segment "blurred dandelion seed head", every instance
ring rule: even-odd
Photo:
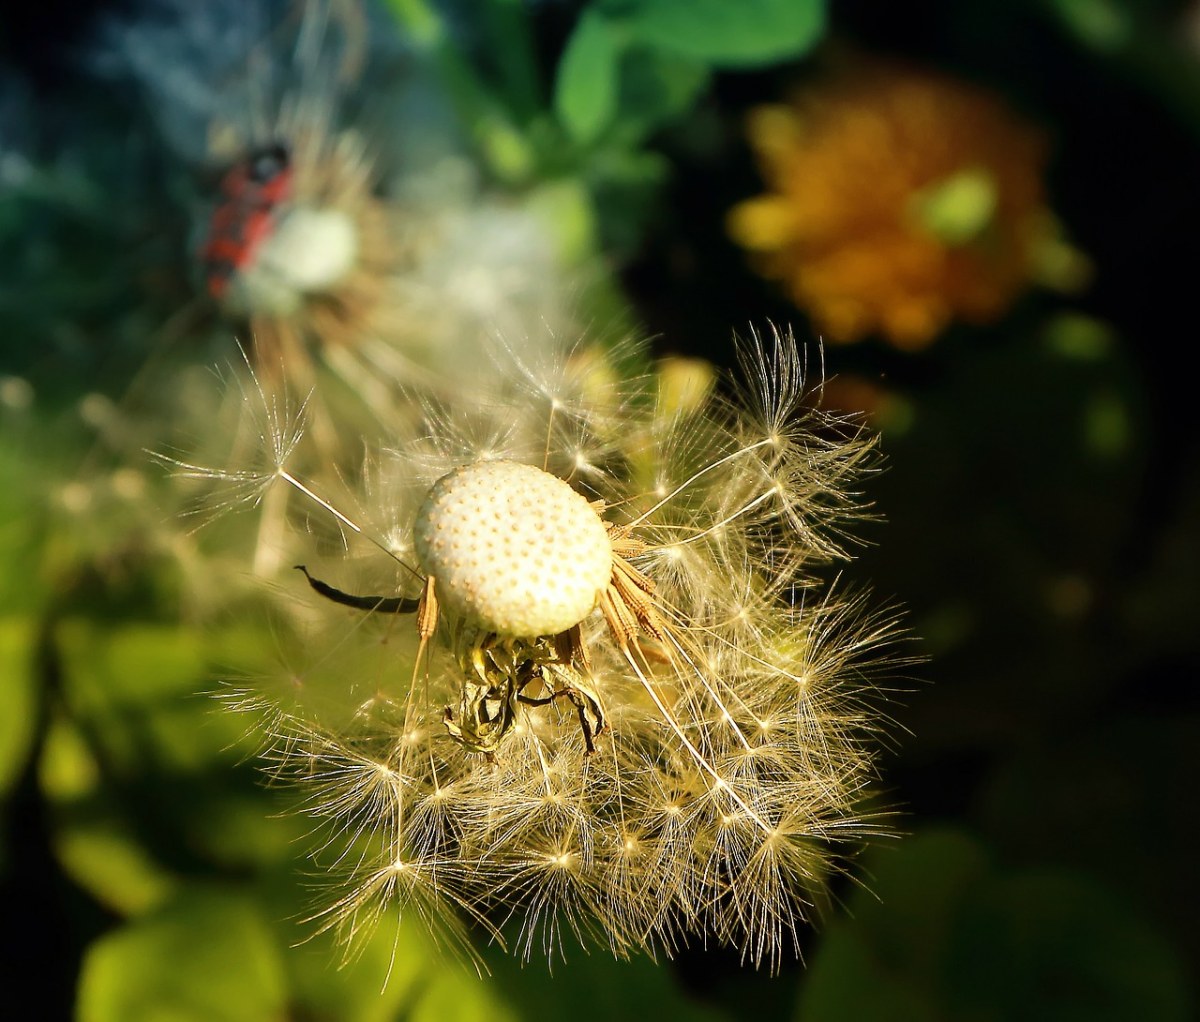
[[[198,254],[207,289],[225,315],[248,325],[263,365],[284,359],[290,373],[302,380],[308,374],[309,349],[355,348],[362,336],[376,332],[396,301],[390,279],[406,270],[407,262],[397,210],[381,193],[380,170],[365,141],[340,113],[345,93],[354,83],[317,75],[313,81],[302,78],[273,114],[265,114],[266,128],[255,126],[229,164],[217,202],[204,209],[203,239]],[[278,154],[273,165],[267,165],[265,154]],[[314,87],[326,83],[332,92]]]
[[[146,13],[108,18],[97,64],[139,91],[158,129],[153,138],[172,177],[170,191],[185,203],[194,227],[184,261],[192,267],[193,302],[174,311],[163,334],[215,330],[226,345],[231,331],[247,347],[261,388],[310,396],[307,436],[328,462],[358,460],[360,435],[378,420],[399,431],[417,408],[414,391],[451,398],[489,369],[486,351],[500,335],[525,349],[555,347],[555,335],[573,333],[570,272],[555,241],[556,224],[540,214],[536,188],[522,196],[491,193],[446,118],[444,87],[427,61],[413,58],[390,16],[359,0],[256,0],[248,5],[221,0],[199,5],[163,0]]]

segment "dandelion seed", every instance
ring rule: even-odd
[[[453,908],[490,923],[486,937],[512,920],[517,954],[562,953],[566,939],[605,944],[614,954],[670,952],[694,935],[734,944],[755,964],[779,965],[838,860],[839,846],[879,829],[860,809],[879,720],[869,709],[871,672],[885,656],[895,625],[829,593],[819,600],[795,598],[819,586],[812,570],[841,554],[844,528],[863,513],[857,479],[873,465],[873,442],[846,423],[827,419],[806,404],[802,363],[790,335],[755,337],[743,353],[753,389],[731,397],[714,391],[661,415],[651,378],[597,393],[594,368],[555,358],[550,375],[500,362],[495,389],[466,413],[431,406],[433,430],[378,455],[367,477],[394,502],[369,508],[369,520],[388,523],[387,540],[325,499],[320,485],[281,468],[277,479],[317,502],[356,543],[369,538],[377,551],[412,550],[415,559],[398,564],[401,595],[357,596],[312,571],[310,612],[327,616],[328,650],[309,644],[314,663],[354,684],[352,648],[377,643],[386,628],[392,664],[372,685],[384,697],[363,712],[335,717],[261,694],[249,700],[267,711],[274,768],[309,792],[305,810],[328,823],[332,843],[362,847],[341,861],[346,894],[325,909],[327,922],[354,934],[395,898],[424,916]],[[577,473],[579,445],[591,450],[595,472]],[[383,609],[412,616],[394,632]],[[408,864],[403,885],[390,864]]]

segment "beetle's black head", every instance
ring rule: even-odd
[[[250,154],[248,162],[248,174],[251,180],[259,185],[268,183],[289,167],[291,158],[289,146],[283,142],[274,142]]]

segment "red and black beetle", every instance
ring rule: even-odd
[[[261,246],[274,229],[278,208],[292,196],[293,172],[290,149],[283,142],[275,142],[249,154],[226,173],[220,184],[221,201],[212,216],[207,237],[199,252],[207,291],[214,299],[222,300],[233,276],[253,262]]]

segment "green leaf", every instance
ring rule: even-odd
[[[848,916],[839,919],[829,930],[819,947],[802,990],[799,1018],[805,1022],[849,1022],[854,1019],[936,1019],[936,977],[947,948],[955,910],[964,892],[988,871],[987,852],[967,835],[948,829],[927,832],[904,840],[899,847],[875,849],[867,881],[870,890],[854,898]]]
[[[0,798],[6,793],[20,772],[29,753],[35,720],[34,705],[34,684],[31,671],[32,663],[32,620],[19,618],[0,619]]]
[[[63,868],[73,880],[111,910],[124,914],[140,914],[162,903],[172,892],[175,880],[153,860],[145,850],[114,816],[91,820],[83,819],[69,822],[58,828],[54,837],[55,852]]]
[[[807,52],[822,36],[825,26],[825,5],[823,0],[640,0],[627,6],[622,21],[633,39],[663,50],[702,60],[714,66],[733,67],[755,67],[796,58]]]
[[[543,225],[555,244],[557,256],[565,266],[578,265],[595,253],[597,228],[591,195],[577,178],[564,178],[548,182],[529,192],[525,199],[525,206],[529,213]]]
[[[910,198],[910,210],[917,225],[938,240],[949,246],[964,245],[979,238],[993,222],[998,202],[997,187],[988,171],[979,167],[958,172],[921,190]]]
[[[1162,716],[1125,713],[1118,718],[1081,725],[1056,741],[1024,744],[994,769],[975,802],[982,824],[1006,857],[1019,862],[1048,862],[1111,878],[1130,902],[1146,905],[1178,935],[1194,930],[1194,905],[1200,903],[1200,879],[1193,870],[1163,869],[1163,863],[1189,862],[1194,853],[1193,834],[1200,825],[1200,811],[1194,803],[1182,802],[1166,778],[1187,776],[1194,768],[1200,714],[1172,710]],[[1183,593],[1194,587],[1195,560],[1177,597],[1188,608],[1179,625],[1191,649],[1196,631],[1195,605]],[[1172,597],[1161,592],[1152,604],[1156,621]],[[1180,513],[1190,523],[1200,522],[1196,504]],[[1148,642],[1134,633],[1143,649]],[[1164,554],[1178,556],[1178,551],[1165,549]]]
[[[612,120],[617,104],[621,42],[608,19],[589,9],[582,15],[569,40],[559,66],[554,98],[555,110],[561,122],[575,141],[586,144],[596,139]]]
[[[856,1022],[869,1019],[873,1022],[938,1022],[940,1017],[926,990],[906,976],[895,974],[876,958],[874,951],[858,934],[843,927],[827,934],[819,948],[816,968],[810,971],[803,986],[797,1022]]]
[[[5,413],[0,403],[0,557],[5,568],[0,574],[0,613],[27,613],[37,608],[44,598],[45,581],[41,571],[41,557],[47,523],[44,505],[44,476],[59,470],[58,454],[42,436],[50,432],[28,415],[19,419]]]
[[[503,953],[493,946],[488,948],[485,956],[491,973],[490,987],[504,992],[504,1017],[528,1020],[569,1017],[572,1022],[606,1022],[613,1019],[669,1019],[673,1022],[728,1022],[728,1015],[687,995],[672,970],[639,955],[625,962],[601,951],[589,954],[568,947],[562,968],[554,962],[553,979],[549,983],[544,963],[526,965],[516,955]],[[471,1012],[456,1016],[434,1012],[423,1015],[422,1019],[458,1018],[488,1020],[488,1015]]]
[[[1180,959],[1174,948],[1131,905],[1096,882],[1064,870],[1007,872],[996,866],[985,847],[965,833],[942,830],[905,839],[897,849],[875,849],[871,856],[870,888],[852,898],[848,913],[835,921],[819,945],[803,985],[797,1018],[803,1022],[848,1022],[852,1020],[1027,1019],[1102,1021],[1130,1018],[1182,1022],[1191,1007]]]
[[[237,745],[245,724],[233,714],[222,713],[212,694],[215,684],[209,663],[210,647],[216,639],[207,640],[196,631],[176,624],[138,621],[115,625],[77,617],[61,621],[56,634],[71,711],[102,731],[108,754],[132,769],[152,748],[159,764],[183,771],[198,771],[215,763],[230,763],[238,757]]]
[[[619,94],[619,111],[617,127],[621,144],[629,148],[636,148],[643,138],[689,110],[709,83],[711,75],[708,64],[691,58],[641,47],[634,52],[628,52],[622,64]]]
[[[1120,898],[1098,884],[1060,869],[1001,876],[966,899],[944,971],[947,1000],[945,1017],[1046,1019],[1058,1022],[1118,1022],[1128,1019],[1180,1022],[1193,1016],[1181,960],[1166,940]]]
[[[204,888],[188,890],[156,913],[114,931],[94,943],[84,959],[76,1008],[79,1022],[126,1022],[134,1019],[158,1022],[271,1022],[288,1016],[285,975],[279,951],[258,906],[249,897],[231,892]]]
[[[52,841],[56,858],[73,882],[90,893],[100,903],[122,915],[141,914],[163,903],[178,885],[170,871],[157,862],[151,849],[144,846],[111,792],[104,787],[100,766],[79,727],[59,713],[50,720],[39,766],[41,786],[49,802],[53,822]],[[155,833],[168,833],[164,820],[155,819]]]
[[[411,1022],[520,1022],[521,1016],[512,1007],[490,978],[479,979],[442,970],[435,974],[425,987],[408,1017]]]
[[[79,685],[71,694],[86,702],[88,709],[100,701],[132,706],[186,696],[200,689],[205,673],[205,653],[203,639],[198,633],[178,625],[153,622],[127,622],[115,627],[110,623],[89,620],[81,617],[62,621],[57,632],[68,677]]]
[[[448,984],[471,982],[476,978],[443,950],[432,947],[417,916],[399,928],[392,911],[387,913],[367,940],[355,943],[354,956],[346,961],[346,948],[337,945],[328,932],[311,939],[293,923],[296,901],[280,906],[288,915],[289,930],[283,935],[292,941],[287,957],[294,998],[303,1004],[306,1011],[295,1016],[341,1022],[394,1022],[398,1019],[414,1019],[414,1008],[437,976],[445,974]],[[498,1013],[490,1022],[502,1022]]]
[[[1086,44],[1101,52],[1115,52],[1130,42],[1134,29],[1132,13],[1121,4],[1112,0],[1052,0],[1051,6],[1070,31]]]

